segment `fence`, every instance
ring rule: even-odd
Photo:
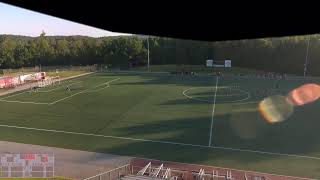
[[[87,66],[44,66],[38,67],[40,66],[30,67],[25,67],[14,69],[0,69],[0,76],[19,75],[29,73],[44,71],[47,72],[59,70],[57,71],[88,71],[86,72],[96,71],[98,70],[98,66],[96,65],[89,65]]]
[[[89,71],[87,72],[92,71],[96,71],[98,70],[98,66],[97,65],[93,65],[89,66],[90,65],[86,66],[43,66],[41,67],[41,71],[57,71],[55,70],[62,71]]]
[[[13,75],[18,75],[26,73],[35,72],[39,72],[40,70],[40,68],[36,66],[37,67],[25,67],[14,69],[0,69],[0,74],[4,75],[2,76]]]
[[[85,180],[115,180],[120,179],[120,178],[129,174],[132,174],[132,169],[130,164],[126,164],[126,165],[116,168],[106,172],[101,173],[91,177],[84,179]]]

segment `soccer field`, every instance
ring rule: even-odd
[[[320,178],[320,131],[319,112],[320,102],[316,102],[294,109],[294,113],[285,122],[270,125],[263,119],[258,110],[258,103],[264,98],[256,91],[274,88],[275,80],[247,78],[200,76],[177,76],[162,74],[130,74],[96,73],[63,82],[31,92],[30,90],[0,97],[0,140],[52,146],[150,158],[173,161],[205,164],[287,175],[315,178]],[[291,90],[305,83],[301,80],[280,80],[278,89],[270,93],[285,95]]]

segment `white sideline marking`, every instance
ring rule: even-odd
[[[26,93],[27,92],[29,91],[24,91],[22,92],[8,96],[1,98],[0,100],[2,100],[12,97],[22,94]]]
[[[79,135],[89,136],[100,137],[118,139],[131,140],[136,141],[149,142],[166,144],[179,145],[186,146],[201,147],[206,148],[207,146],[202,145],[198,145],[186,143],[173,142],[167,141],[149,140],[145,139],[133,138],[125,137],[113,136],[97,134],[85,133],[68,131],[58,130],[47,129],[35,128],[28,127],[16,126],[0,124],[0,127],[6,127],[10,128],[23,129],[39,131],[52,132],[57,133],[61,133]]]
[[[213,131],[212,133],[213,129],[213,123],[215,110],[216,102],[216,96],[217,92],[218,88],[217,90],[218,83],[218,79],[219,81],[218,75],[216,78],[215,91],[213,105],[212,110],[211,123],[210,134],[208,146],[211,147],[212,135]]]
[[[261,151],[257,150],[243,149],[234,148],[224,147],[216,146],[211,148],[218,149],[234,151],[244,152],[255,153],[263,154],[274,155],[278,155],[292,157],[302,158],[313,159],[320,160],[320,157],[308,156],[292,154],[279,153],[269,152]]]
[[[240,149],[224,147],[214,146],[216,147],[210,147],[203,145],[199,145],[187,143],[172,142],[168,141],[154,140],[143,139],[115,136],[103,135],[99,134],[95,134],[76,132],[59,130],[47,129],[35,128],[19,126],[0,124],[0,127],[13,128],[20,129],[24,129],[38,131],[69,134],[78,135],[90,136],[107,138],[120,139],[137,141],[146,142],[156,143],[167,144],[185,146],[197,147],[214,149],[218,149],[234,151],[252,153],[260,154],[264,154],[278,156],[283,156],[299,158],[310,159],[316,160],[320,160],[320,157],[308,156],[292,154],[276,153],[270,152],[260,151],[245,149]]]
[[[16,103],[26,104],[30,104],[45,105],[49,105],[50,103],[35,102],[21,101],[13,101],[0,99],[1,102]]]

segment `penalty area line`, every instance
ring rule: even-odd
[[[12,97],[20,95],[28,92],[29,91],[23,91],[19,93],[17,93],[12,95],[6,96],[0,99],[1,100],[2,100]]]
[[[53,105],[57,103],[70,98],[79,94],[83,93],[90,92],[90,88],[87,89],[79,92],[63,98],[50,103],[49,104],[49,105]],[[111,80],[100,84],[94,87],[95,88],[99,87],[106,84],[110,85],[109,84],[109,83],[120,79],[121,78],[118,78]]]

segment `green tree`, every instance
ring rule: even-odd
[[[3,40],[0,45],[0,64],[2,68],[10,68],[14,66],[15,64],[14,54],[15,52],[16,42],[13,40],[9,38],[7,38]]]
[[[27,47],[24,43],[20,42],[18,42],[17,47],[16,45],[14,53],[15,65],[17,67],[21,67],[29,62],[31,58],[31,55]]]

